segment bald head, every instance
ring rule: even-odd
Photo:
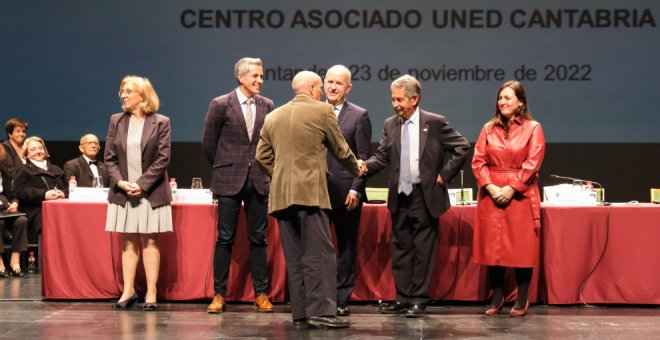
[[[301,94],[306,95],[316,100],[320,100],[322,93],[322,83],[321,79],[319,75],[313,72],[309,71],[301,71],[295,75],[292,81],[292,88],[295,95]]]
[[[334,106],[342,104],[345,100],[352,87],[351,80],[351,73],[349,69],[342,65],[335,65],[328,69],[324,82],[324,90],[327,102]]]
[[[80,141],[79,150],[88,158],[94,161],[97,155],[100,150],[100,146],[98,138],[93,134],[87,134],[82,137]]]

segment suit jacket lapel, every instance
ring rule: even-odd
[[[80,156],[79,157],[79,162],[83,171],[88,177],[93,178],[94,176],[90,166],[82,155]]]
[[[265,119],[266,113],[267,108],[263,101],[259,95],[254,95],[256,109],[254,125],[252,143],[258,142],[260,131]],[[246,129],[247,132],[247,126]]]
[[[130,114],[126,113],[124,113],[124,114],[119,120],[117,124],[117,134],[116,138],[120,140],[123,151],[126,152],[127,150],[127,143],[128,127],[130,118]]]
[[[400,158],[401,152],[401,133],[402,127],[401,118],[399,117],[398,116],[396,120],[395,118],[394,134],[393,139],[394,137],[395,148]]]
[[[236,115],[238,120],[242,122],[242,129],[244,133],[244,136],[248,137],[247,127],[244,115],[242,109],[242,103],[239,102],[238,96],[234,89],[231,93],[228,99],[229,108],[228,111],[231,114]],[[257,104],[256,95],[255,98],[255,107],[257,107],[257,113],[259,109]],[[255,125],[256,127],[256,120]],[[254,134],[254,129],[253,132]]]
[[[156,121],[154,116],[155,112],[146,116],[145,118],[141,139],[141,145],[142,153],[144,154],[149,137],[153,134],[156,129]]]
[[[425,149],[427,139],[429,127],[427,122],[425,118],[426,118],[426,112],[420,109],[419,111],[420,115],[419,120],[420,124],[419,139],[419,158],[421,161],[424,151],[424,147]]]
[[[343,106],[338,116],[338,121],[340,129],[342,128],[345,123],[349,120],[350,114],[350,108],[348,102],[346,101]]]

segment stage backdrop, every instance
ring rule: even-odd
[[[345,64],[353,71],[353,89],[348,98],[369,110],[374,129],[373,142],[380,138],[384,119],[392,114],[389,87],[392,80],[407,72],[423,82],[422,108],[447,115],[454,126],[474,142],[484,122],[493,116],[497,89],[505,80],[520,79],[526,86],[533,116],[543,124],[548,143],[560,145],[631,145],[628,150],[639,158],[659,156],[640,153],[636,145],[657,145],[660,141],[660,99],[656,79],[660,71],[660,30],[660,2],[654,1],[396,1],[388,0],[360,1],[141,0],[59,1],[1,1],[0,5],[0,35],[3,46],[0,91],[2,120],[17,116],[29,122],[29,135],[39,135],[47,141],[77,141],[83,133],[92,132],[104,140],[110,115],[120,110],[116,91],[123,75],[134,74],[150,77],[162,101],[161,112],[171,117],[174,143],[199,142],[209,100],[236,87],[233,66],[243,56],[262,57],[266,79],[262,92],[280,106],[291,98],[290,80],[297,70],[308,69],[323,74],[330,65]],[[552,165],[544,171],[576,176],[586,167]],[[631,175],[649,163],[615,165]],[[658,177],[644,179],[639,189],[659,184]],[[188,159],[190,166],[205,166],[203,159]],[[616,154],[595,162],[616,162]]]

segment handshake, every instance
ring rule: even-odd
[[[360,173],[358,177],[361,177],[367,174],[368,173],[368,169],[366,163],[362,160],[358,159],[358,164]]]

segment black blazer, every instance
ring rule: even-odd
[[[419,137],[419,147],[420,157],[419,168],[424,201],[432,217],[438,217],[448,209],[450,205],[446,186],[457,174],[465,162],[470,148],[469,142],[457,131],[450,125],[446,117],[419,109],[419,115],[420,130]],[[400,169],[401,135],[402,119],[396,115],[386,119],[382,137],[375,155],[366,161],[368,169],[368,175],[372,175],[384,168],[385,166],[390,165],[389,178],[388,207],[393,214],[397,212],[398,185]],[[438,185],[436,181],[439,174],[443,180],[445,185]]]
[[[62,169],[48,160],[48,170],[44,170],[35,165],[29,160],[21,169],[18,176],[15,181],[14,187],[20,202],[20,210],[28,214],[28,219],[37,212],[41,211],[41,204],[45,199],[45,195],[46,191],[57,188],[61,190],[68,196],[68,182]]]
[[[18,175],[23,164],[22,160],[8,140],[6,140],[1,144],[5,149],[5,158],[2,162],[2,168],[6,170],[8,177],[7,181],[15,180]]]
[[[338,116],[338,121],[339,127],[343,136],[351,150],[358,159],[366,160],[370,156],[371,150],[371,143],[372,129],[367,110],[346,100]],[[350,190],[354,190],[362,194],[361,200],[366,200],[365,190],[366,184],[366,177],[355,177],[343,166],[338,162],[332,153],[328,153],[327,162],[330,175],[328,178],[330,200],[333,208],[341,207],[345,207],[346,196]]]
[[[94,175],[90,167],[85,158],[82,155],[74,159],[67,161],[64,165],[63,169],[68,180],[72,176],[76,176],[77,186],[82,187],[92,187]],[[99,174],[102,178],[104,183],[104,187],[108,186],[108,181],[105,164],[101,161],[98,161],[97,168]]]
[[[10,204],[14,202],[19,203],[18,199],[12,187],[12,182],[11,178],[4,167],[0,167],[0,175],[2,179],[2,192],[0,192],[0,212],[4,212],[8,208]]]

